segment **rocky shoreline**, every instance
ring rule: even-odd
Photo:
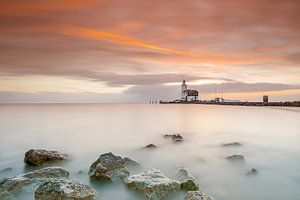
[[[101,184],[105,182],[120,182],[127,186],[129,189],[143,194],[144,198],[150,200],[162,200],[166,199],[171,195],[181,191],[186,192],[185,200],[214,200],[216,199],[201,190],[200,183],[189,173],[187,169],[180,167],[177,173],[174,172],[174,178],[170,178],[165,175],[158,169],[151,169],[135,174],[131,174],[131,169],[136,168],[141,169],[141,165],[137,162],[127,157],[122,158],[121,156],[115,155],[111,152],[100,155],[90,166],[88,175],[90,179]],[[61,167],[55,166],[51,166],[34,170],[30,172],[13,177],[3,178],[0,182],[0,200],[14,200],[16,195],[26,186],[30,186],[35,195],[35,200],[91,200],[101,198],[101,195],[92,187],[73,180],[68,180],[69,175],[69,171]],[[62,162],[71,158],[69,155],[56,151],[51,151],[39,149],[30,149],[25,154],[24,159],[25,165],[38,166],[43,166],[51,163]],[[229,161],[234,162],[245,162],[244,156],[236,154],[224,158]],[[163,137],[170,138],[175,143],[183,141],[183,137],[179,134],[167,134]],[[239,147],[243,145],[238,142],[222,143],[221,147]],[[254,168],[245,173],[248,177],[258,174],[258,170]],[[156,148],[156,145],[150,144],[143,148],[150,149]],[[11,168],[5,168],[4,170],[11,170]]]

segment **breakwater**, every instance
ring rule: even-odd
[[[202,104],[219,105],[223,105],[242,106],[276,106],[293,107],[300,107],[300,101],[286,102],[224,102],[206,101],[189,101],[191,102],[182,101],[178,102],[172,101],[168,102],[161,102],[159,103],[166,104]]]

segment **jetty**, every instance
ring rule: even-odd
[[[291,101],[283,102],[218,102],[211,100],[213,101],[204,101],[198,100],[196,101],[167,101],[169,102],[160,101],[161,104],[199,104],[218,105],[222,105],[241,106],[273,106],[290,107],[300,107],[300,101],[295,101],[289,102]]]

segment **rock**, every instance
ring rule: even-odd
[[[145,146],[144,149],[153,149],[157,148],[157,146],[153,144],[149,144]]]
[[[226,157],[227,160],[232,161],[237,161],[241,162],[245,160],[243,155],[234,155]]]
[[[16,200],[16,199],[13,195],[6,191],[2,192],[0,192],[0,199],[3,200]]]
[[[89,173],[90,177],[97,180],[104,181],[122,180],[129,175],[128,167],[133,167],[139,165],[138,163],[128,158],[123,158],[119,156],[116,156],[110,152],[100,155],[100,157],[90,166]]]
[[[43,182],[48,179],[51,178],[64,178],[68,177],[69,173],[69,172],[60,167],[48,167],[37,170],[34,170],[34,171],[19,175],[19,176],[11,178],[5,178],[1,180],[0,181],[0,192],[5,191],[9,192],[14,193],[18,192],[22,187],[31,183],[35,181],[39,182]]]
[[[204,193],[200,191],[191,191],[187,192],[185,199],[186,200],[214,200],[216,199],[212,197],[207,194]]]
[[[222,146],[224,147],[237,146],[235,147],[242,146],[242,144],[238,142],[233,142],[229,143],[223,143]]]
[[[166,138],[173,138],[171,139],[175,142],[182,142],[183,141],[183,137],[179,134],[167,134],[163,136]]]
[[[22,175],[21,176],[32,179],[34,178],[36,179],[53,178],[67,178],[69,176],[69,172],[61,167],[55,166],[53,167],[47,167],[37,170],[32,171]]]
[[[31,149],[25,153],[25,155],[24,162],[30,165],[34,165],[36,166],[41,165],[47,162],[51,162],[63,160],[67,160],[69,157],[68,155],[60,153],[61,152],[55,151],[51,151],[36,149]]]
[[[198,157],[196,158],[198,162],[205,163],[206,162],[204,158],[200,157]]]
[[[180,168],[179,172],[177,173],[177,177],[180,182],[181,186],[181,189],[188,191],[195,191],[199,190],[199,185],[195,178],[190,175],[189,174],[187,170],[183,168]]]
[[[6,168],[5,168],[1,170],[0,169],[0,173],[6,173],[12,171],[14,169],[12,167],[8,167]]]
[[[82,184],[78,182],[72,181],[53,179],[48,181],[47,181],[40,185],[35,192],[35,200],[93,200],[96,195],[96,191],[92,188],[86,185]]]
[[[1,180],[0,181],[0,192],[4,192],[15,193],[21,190],[21,188],[25,185],[31,184],[30,183],[30,179],[25,177],[19,176],[18,177],[10,178],[5,178]]]
[[[250,175],[254,175],[258,174],[258,171],[254,168],[253,168],[247,172],[247,175],[250,176]]]
[[[127,157],[126,157],[124,158],[123,159],[124,164],[127,168],[131,168],[140,167],[140,164],[133,160]]]
[[[80,175],[85,173],[81,170],[80,170],[75,174]]]
[[[173,180],[169,178],[160,172],[161,171],[157,169],[153,169],[142,173],[130,176],[125,178],[124,183],[130,188],[140,192],[144,193],[148,200],[159,200],[166,199],[169,194],[179,191],[181,187],[179,182],[175,180]]]

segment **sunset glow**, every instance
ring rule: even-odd
[[[177,97],[181,80],[186,79],[188,84],[199,91],[200,99],[209,99],[214,97],[216,91],[223,92],[226,98],[245,100],[259,100],[264,93],[270,95],[270,99],[276,101],[292,101],[300,99],[300,8],[300,2],[292,0],[285,1],[251,0],[207,1],[195,0],[185,1],[169,0],[165,1],[115,0],[106,1],[84,0],[41,1],[33,0],[24,1],[16,0],[3,0],[0,7],[0,97],[2,102],[29,102],[34,99],[34,102],[61,102],[61,96],[65,96],[64,101],[71,102],[146,102],[150,99],[158,99],[169,100]]]

